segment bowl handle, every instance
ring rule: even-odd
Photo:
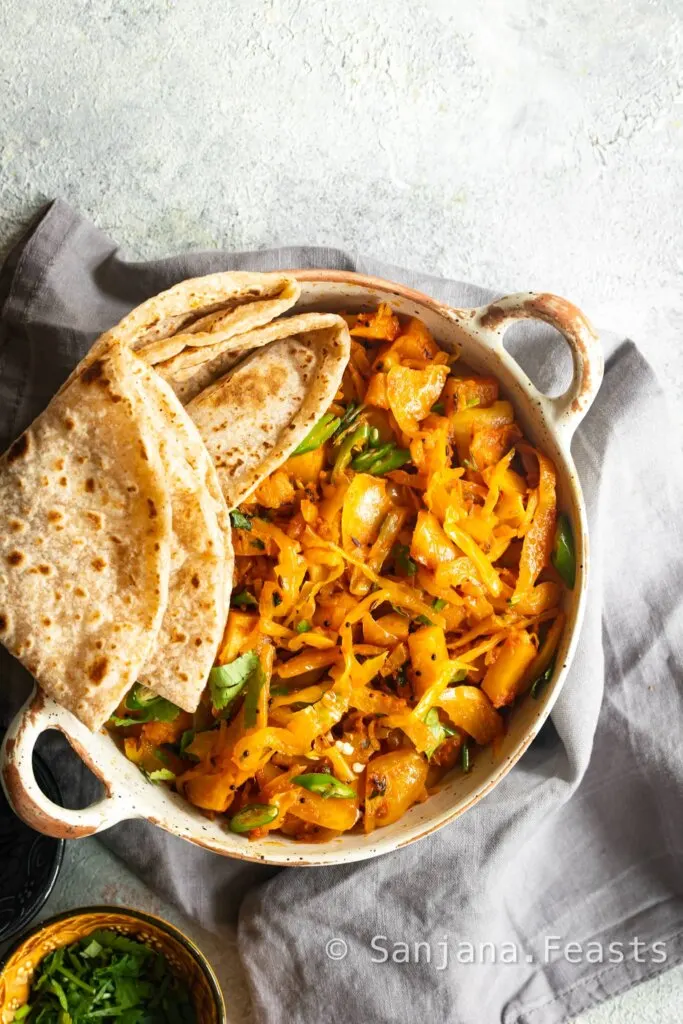
[[[92,733],[68,711],[58,705],[36,688],[7,730],[0,755],[2,783],[9,802],[19,817],[38,832],[59,838],[78,838],[93,834],[132,815],[126,806],[125,793],[117,787],[113,779],[114,772],[107,772],[105,758],[97,755],[102,748],[99,735]],[[89,807],[76,810],[61,807],[49,799],[41,790],[34,774],[32,757],[34,748],[40,735],[48,729],[57,729],[63,733],[72,747],[105,787],[105,795]]]
[[[590,407],[599,389],[603,374],[603,354],[597,333],[583,313],[576,307],[564,299],[548,293],[516,293],[474,310],[474,318],[467,326],[483,339],[498,349],[506,360],[512,359],[503,348],[503,336],[513,322],[520,319],[540,319],[558,330],[566,340],[571,350],[573,365],[572,383],[562,396],[551,398],[536,391],[562,442],[568,445],[574,432]],[[472,317],[472,311],[456,311],[459,318]]]

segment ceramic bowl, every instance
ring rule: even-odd
[[[219,983],[206,957],[182,932],[162,919],[132,909],[115,907],[91,907],[63,913],[39,925],[21,939],[6,957],[0,975],[0,1024],[11,1024],[17,1011],[28,1001],[33,977],[43,958],[56,949],[73,943],[100,929],[109,929],[141,942],[163,954],[176,974],[185,982],[194,1001],[198,1021],[202,1024],[225,1024],[227,1018]]]
[[[295,272],[303,287],[296,310],[358,311],[376,308],[379,301],[388,301],[397,312],[421,318],[444,348],[457,352],[473,370],[497,377],[527,436],[553,459],[557,470],[559,507],[568,513],[573,529],[577,555],[577,582],[566,603],[567,625],[557,657],[554,676],[537,701],[528,697],[515,707],[505,739],[499,747],[478,752],[472,773],[453,772],[430,799],[410,809],[400,820],[369,835],[344,834],[323,845],[274,836],[255,841],[230,833],[220,819],[211,821],[169,789],[148,783],[105,733],[92,734],[68,712],[36,690],[15,720],[6,735],[2,757],[2,782],[17,813],[37,830],[61,837],[78,837],[92,834],[128,818],[144,818],[167,831],[223,855],[270,864],[323,865],[356,861],[386,853],[420,839],[458,817],[480,800],[505,776],[536,736],[558,696],[576,646],[584,605],[588,575],[588,540],[584,502],[570,451],[571,437],[597,394],[604,366],[597,336],[584,315],[566,300],[548,294],[518,293],[477,309],[454,309],[398,284],[345,272],[311,270]],[[54,805],[40,791],[33,776],[31,754],[39,734],[50,727],[60,730],[104,785],[105,795],[99,802],[84,810],[65,810]],[[565,337],[572,354],[573,374],[569,389],[557,398],[541,394],[502,344],[507,327],[519,319],[538,319],[556,328]]]

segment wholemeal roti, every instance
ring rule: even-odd
[[[221,641],[227,616],[233,564],[229,517],[213,464],[195,426],[171,390],[157,374],[140,363],[142,385],[148,398],[147,410],[158,434],[161,457],[170,494],[172,513],[172,552],[168,604],[155,646],[138,679],[155,692],[190,712],[196,709]]]
[[[49,406],[0,459],[0,640],[24,664],[45,691],[74,712],[91,729],[99,728],[114,710],[151,656],[167,606],[171,555],[171,504],[157,437],[135,374],[139,360],[125,345],[114,343],[53,399]]]
[[[119,323],[98,340],[86,360],[94,358],[113,341],[123,342],[132,348],[152,366],[190,348],[199,348],[214,344],[268,323],[294,305],[300,295],[300,285],[291,275],[279,273],[224,272],[186,280],[147,300],[135,308]]]
[[[260,328],[202,348],[188,348],[172,358],[156,365],[155,369],[171,386],[180,400],[185,405],[239,362],[248,353],[276,341],[298,334],[306,334],[312,330],[320,330],[326,327],[335,328],[339,326],[339,317],[333,314],[305,313],[272,322]]]
[[[193,399],[186,407],[214,461],[228,507],[232,509],[251,495],[262,480],[287,459],[331,404],[340,385],[350,352],[350,335],[345,321],[336,315],[310,313],[281,322],[289,328],[285,336],[260,348]],[[300,329],[304,319],[306,330]],[[259,346],[257,337],[252,346]]]

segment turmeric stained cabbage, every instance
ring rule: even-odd
[[[227,815],[232,829],[256,840],[274,830],[296,839],[322,842],[351,829],[367,833],[397,820],[454,768],[469,772],[478,747],[498,742],[507,727],[500,711],[526,693],[553,665],[565,623],[562,603],[570,575],[553,567],[551,553],[558,547],[555,468],[549,458],[526,442],[495,379],[475,375],[440,348],[424,324],[381,305],[376,312],[347,317],[353,340],[351,358],[335,401],[290,459],[274,471],[232,516],[236,564],[233,600],[218,661],[197,712],[149,720],[152,712],[124,702],[108,727],[122,739],[125,752],[152,781],[165,781],[208,815]],[[565,548],[568,520],[561,518]]]

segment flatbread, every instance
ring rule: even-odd
[[[206,347],[196,348],[187,347],[175,357],[155,365],[155,369],[171,386],[183,404],[187,404],[197,395],[239,362],[247,353],[281,339],[300,333],[305,333],[325,327],[337,328],[340,318],[333,314],[305,313],[277,320],[256,330],[241,334]]]
[[[68,387],[71,382],[115,342],[120,342],[134,350],[150,365],[155,365],[183,352],[185,348],[213,344],[264,325],[284,313],[297,302],[301,290],[298,281],[290,275],[282,273],[223,272],[185,280],[141,303],[117,324],[98,338],[86,356],[76,368],[61,389]]]
[[[227,617],[233,565],[229,517],[213,464],[195,426],[170,389],[156,373],[140,363],[141,381],[148,399],[147,409],[160,440],[160,451],[172,507],[172,552],[168,604],[155,646],[138,679],[155,692],[189,712],[196,710],[222,638]]]
[[[341,317],[312,313],[305,316],[306,331],[299,330],[303,316],[281,321],[289,325],[288,334],[260,348],[192,400],[186,407],[214,461],[227,506],[232,509],[250,496],[264,478],[285,461],[333,401],[349,359],[350,337],[347,325]],[[252,332],[252,341],[260,332]]]
[[[116,340],[127,344],[153,366],[188,346],[195,347],[226,339],[268,323],[295,304],[300,294],[300,285],[292,276],[280,273],[224,272],[186,280],[143,302],[96,342],[89,357]]]
[[[107,719],[137,678],[155,643],[167,607],[171,554],[171,504],[154,429],[135,375],[139,361],[124,344],[114,343],[69,384],[0,459],[0,641],[21,661],[45,691],[76,714],[89,727],[97,730]]]

